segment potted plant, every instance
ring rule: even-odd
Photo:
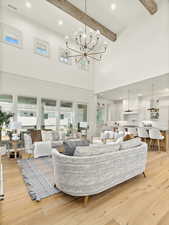
[[[14,115],[11,113],[2,112],[1,108],[0,110],[0,141],[1,143],[1,139],[2,133],[1,135],[3,125],[5,124],[7,126],[9,124],[10,120],[10,118]]]

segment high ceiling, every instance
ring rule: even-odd
[[[97,74],[97,79],[95,79],[95,92],[99,93],[109,89],[115,88],[115,89],[104,93],[106,99],[119,99],[125,97],[128,89],[128,85],[124,88],[116,88],[117,87],[158,75],[168,73],[168,12],[169,0],[155,0],[158,5],[158,12],[152,16],[138,0],[87,0],[88,15],[92,17],[109,29],[117,34],[117,41],[115,42],[109,43],[109,51],[102,62],[95,69],[95,74]],[[11,10],[47,27],[61,35],[71,35],[80,28],[84,28],[84,25],[72,17],[45,0],[0,0],[0,4],[4,8]],[[151,93],[151,87],[152,83],[150,79],[149,81],[135,85],[130,87],[134,94]],[[156,86],[157,90],[166,90],[169,86],[168,78],[166,78],[162,81],[157,81]],[[84,11],[84,0],[68,0],[73,4],[80,9]],[[114,2],[116,5],[116,9],[112,10],[111,6]],[[26,7],[26,2],[31,3],[31,7]],[[61,25],[57,24],[60,20],[64,23]],[[9,9],[9,5],[17,9]]]
[[[99,0],[87,1],[88,14],[102,24],[111,30],[119,35],[126,27],[131,25],[133,21],[137,20],[139,17],[143,17],[150,13],[148,12],[138,0],[132,0],[128,1],[120,0],[105,0],[107,1]],[[39,23],[44,25],[62,35],[72,34],[78,29],[84,26],[76,20],[59,9],[55,7],[49,3],[45,0],[29,0],[32,6],[30,9],[25,6],[26,0],[1,0],[2,7],[8,8],[8,5],[11,5],[17,8],[17,10],[13,10]],[[70,2],[82,10],[84,10],[84,0],[70,0]],[[112,3],[116,3],[117,9],[112,11],[111,7]],[[63,25],[59,27],[58,23],[59,19],[63,21]],[[155,0],[159,4],[161,0]]]
[[[144,96],[148,96],[152,95],[152,86],[153,84],[154,94],[157,95],[161,95],[166,96],[164,95],[169,95],[169,74],[165,74],[167,75],[164,75],[149,79],[145,80],[139,82],[124,86],[111,90],[100,93],[99,96],[109,100],[121,100],[126,98],[128,94],[128,91],[130,91],[130,95],[132,96],[136,96],[140,97]]]

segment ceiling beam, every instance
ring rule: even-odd
[[[84,24],[86,24],[86,25],[94,30],[99,30],[101,34],[107,38],[112,41],[116,41],[117,37],[116,33],[113,32],[101,24],[81,10],[68,1],[66,0],[46,0],[55,6],[59,8],[79,21]]]
[[[158,7],[156,2],[154,1],[156,0],[139,0],[149,12],[149,13],[153,15],[154,14],[158,11]]]

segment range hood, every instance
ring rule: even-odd
[[[139,113],[137,111],[127,110],[123,112],[123,115],[134,115],[135,113],[135,115]]]

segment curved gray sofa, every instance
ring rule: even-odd
[[[53,149],[52,155],[54,170],[54,181],[57,188],[63,192],[70,195],[75,196],[88,196],[96,194],[101,192],[125,181],[131,178],[143,173],[145,169],[147,158],[147,144],[143,142],[140,146],[130,149],[97,155],[84,157],[68,156],[61,154],[57,151]]]

